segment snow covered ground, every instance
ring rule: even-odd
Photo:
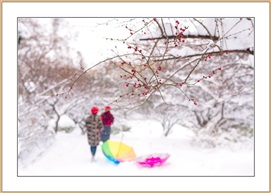
[[[81,129],[76,129],[71,133],[59,132],[56,136],[55,143],[43,154],[31,164],[23,168],[20,167],[18,172],[19,176],[254,176],[254,161],[253,144],[248,145],[244,144],[236,144],[232,146],[219,147],[210,149],[192,145],[191,141],[193,133],[186,129],[179,126],[175,126],[172,134],[165,138],[161,136],[162,132],[162,128],[159,123],[152,121],[144,121],[136,120],[127,122],[131,127],[131,131],[116,135],[111,135],[112,140],[121,140],[134,148],[135,153],[139,156],[147,154],[160,153],[169,153],[171,156],[164,165],[151,168],[145,168],[139,165],[134,161],[126,162],[116,165],[106,159],[101,150],[101,146],[97,147],[96,161],[91,162],[89,146],[86,135],[81,135]]]

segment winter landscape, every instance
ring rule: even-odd
[[[254,18],[18,18],[18,176],[254,176],[254,22]],[[124,142],[132,147],[137,156],[165,153],[171,155],[163,165],[152,167],[141,167],[135,159],[115,164],[106,158],[101,149],[102,141],[97,148],[95,160],[91,161],[90,149],[85,131],[85,120],[93,106],[99,107],[99,115],[103,112],[106,105],[110,105],[115,119],[111,129],[111,140]]]

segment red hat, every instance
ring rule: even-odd
[[[98,107],[95,106],[91,108],[91,113],[93,114],[97,114],[99,110]]]
[[[109,109],[110,111],[111,107],[110,106],[106,106],[105,109]]]

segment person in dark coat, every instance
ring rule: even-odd
[[[85,125],[87,129],[87,134],[88,142],[90,146],[90,150],[92,155],[92,159],[93,161],[96,153],[97,146],[99,145],[101,132],[102,132],[103,128],[101,117],[98,115],[97,114],[99,110],[98,107],[95,106],[91,108],[91,113],[93,113],[86,118],[86,123]]]
[[[105,111],[106,112],[102,113],[101,117],[103,124],[104,128],[101,134],[101,141],[104,142],[110,138],[111,128],[111,126],[114,122],[114,117],[111,113],[110,111],[111,109],[110,105],[105,107]]]

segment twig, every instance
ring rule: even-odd
[[[186,35],[182,38],[186,39],[184,38],[190,39],[188,38],[193,39],[210,39],[210,36],[204,35]],[[138,39],[141,41],[158,40],[156,39],[165,39],[166,37],[162,36],[164,37],[158,37],[146,38]],[[171,36],[167,36],[168,39],[175,39],[178,37],[175,35],[169,35]],[[215,41],[219,40],[219,37],[213,36],[212,38],[214,39],[211,39]]]
[[[173,60],[183,58],[181,59],[189,58],[193,57],[200,56],[207,54],[220,54],[221,52],[226,53],[224,52],[229,53],[229,52],[240,53],[245,53],[249,54],[254,55],[254,51],[248,50],[221,50],[221,47],[220,50],[221,51],[215,51],[206,53],[202,53],[189,55],[183,56],[171,57],[162,59],[158,59],[154,60],[155,62],[162,61]],[[217,47],[219,48],[220,47],[216,46]]]
[[[212,39],[214,42],[214,38],[213,37],[205,25],[202,25],[204,24],[195,18],[192,18],[199,23],[207,32],[209,35],[211,40]]]

